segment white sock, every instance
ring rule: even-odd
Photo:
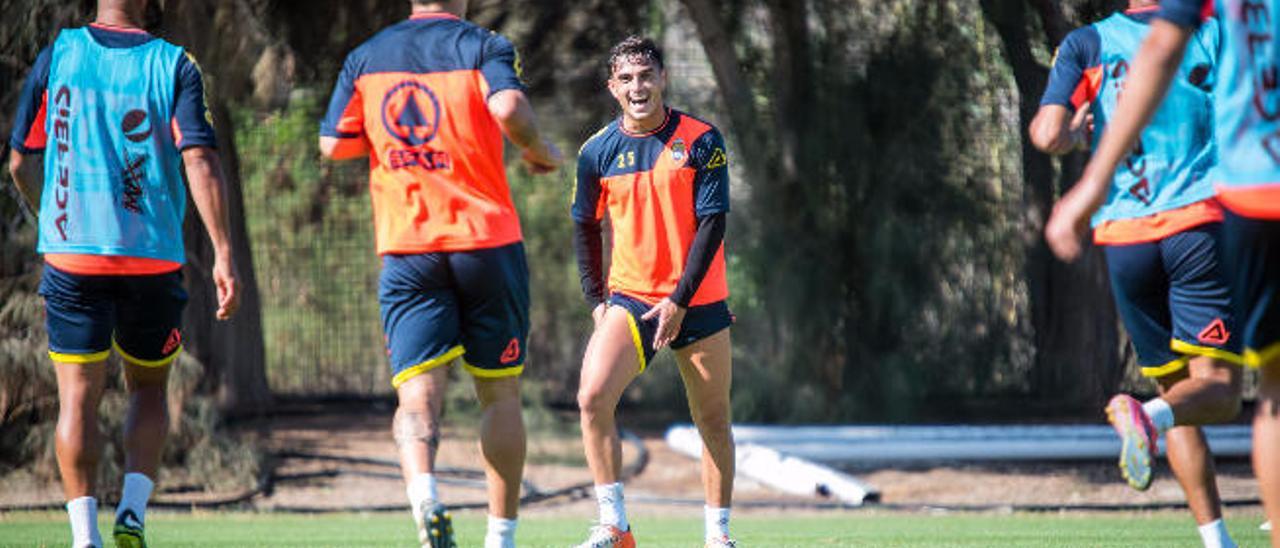
[[[1159,435],[1163,434],[1174,427],[1175,421],[1173,411],[1170,405],[1164,400],[1160,398],[1155,398],[1143,404],[1143,409],[1152,421]]]
[[[518,522],[518,519],[507,519],[490,515],[488,518],[488,526],[484,544],[485,548],[515,548],[515,534]]]
[[[705,524],[705,539],[711,539],[728,538],[729,532],[730,508],[717,508],[708,506],[704,506]]]
[[[1211,522],[1198,527],[1199,531],[1201,537],[1205,548],[1236,548],[1236,545],[1229,535],[1224,523],[1220,518]]]
[[[97,501],[95,497],[86,496],[77,498],[67,502],[66,506],[69,516],[72,533],[72,548],[78,548],[91,547],[98,548],[102,547],[102,540],[98,529],[97,518]]]
[[[117,522],[126,511],[132,511],[137,519],[137,526],[144,523],[147,504],[154,487],[154,482],[142,473],[128,473],[124,476],[123,489],[120,502],[116,511]]]
[[[437,481],[434,475],[425,473],[415,475],[410,482],[407,487],[406,493],[415,514],[419,512],[423,502],[428,500],[435,501],[439,501],[439,497],[437,487]]]
[[[595,492],[599,509],[601,524],[612,525],[625,532],[630,528],[626,517],[623,488],[621,481],[606,485],[594,485]]]

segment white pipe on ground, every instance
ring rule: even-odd
[[[923,426],[774,426],[740,425],[733,428],[737,443],[765,446],[787,455],[824,463],[931,461],[1080,460],[1111,460],[1119,454],[1120,442],[1112,429],[1105,425]],[[1208,442],[1215,456],[1248,456],[1251,448],[1251,427],[1242,425],[1204,426]]]
[[[861,482],[852,476],[802,458],[783,454],[775,449],[752,443],[737,443],[735,457],[737,473],[783,492],[804,496],[818,495],[831,497],[851,505],[861,505],[870,499],[874,500],[879,494],[875,489]],[[703,444],[696,428],[687,425],[670,427],[666,435],[666,442],[676,451],[696,459],[701,458]]]

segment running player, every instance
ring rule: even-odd
[[[620,473],[621,448],[614,415],[622,393],[663,346],[672,346],[684,382],[692,415],[704,441],[702,471],[705,494],[706,546],[733,546],[728,529],[735,461],[730,422],[731,345],[729,327],[733,320],[725,302],[728,294],[722,243],[729,204],[729,181],[725,146],[719,130],[707,123],[665,106],[662,95],[668,81],[661,51],[649,40],[631,36],[611,49],[608,86],[623,115],[588,140],[580,150],[574,203],[575,243],[583,291],[592,308],[595,328],[584,357],[578,397],[586,456],[594,479],[601,520],[582,547],[634,547],[635,542],[626,517]],[[613,233],[611,266],[606,289],[603,273],[601,222],[607,213]]]
[[[528,327],[528,275],[519,221],[510,196],[503,164],[503,133],[522,150],[525,162],[535,172],[549,172],[559,164],[559,152],[540,136],[519,78],[517,56],[509,40],[460,19],[467,8],[467,1],[413,2],[411,18],[387,28],[353,51],[346,60],[321,129],[320,149],[327,158],[346,159],[369,156],[377,250],[383,261],[379,293],[383,326],[399,404],[392,427],[421,543],[436,548],[454,545],[449,517],[438,496],[434,471],[441,429],[440,420],[449,364],[458,358],[475,379],[475,390],[484,412],[480,435],[489,486],[488,548],[513,546],[526,444],[519,393]]]
[[[143,31],[160,5],[146,0],[99,0],[95,22],[86,27],[61,30],[51,46],[40,52],[21,92],[11,144],[10,169],[21,192],[38,212],[39,251],[46,261],[39,293],[45,298],[50,355],[54,363],[59,391],[59,414],[55,447],[75,548],[103,545],[97,527],[96,474],[101,453],[97,412],[107,376],[105,361],[113,348],[122,357],[130,406],[125,425],[125,477],[114,529],[116,546],[144,546],[145,511],[156,475],[169,419],[165,393],[170,365],[181,351],[181,317],[187,298],[180,271],[185,259],[182,232],[187,197],[182,177],[184,164],[192,195],[216,252],[212,274],[218,297],[217,318],[226,320],[237,310],[239,296],[224,203],[224,186],[198,65],[182,49]]]
[[[1089,211],[1105,199],[1107,183],[1152,116],[1159,122],[1157,108],[1169,88],[1179,86],[1179,66],[1185,56],[1195,55],[1195,31],[1205,25],[1215,11],[1221,14],[1221,52],[1213,97],[1219,165],[1213,176],[1219,201],[1226,206],[1221,253],[1232,293],[1247,365],[1262,369],[1253,428],[1253,460],[1267,517],[1273,522],[1280,518],[1280,252],[1280,155],[1276,137],[1280,132],[1280,93],[1276,78],[1278,55],[1275,38],[1280,22],[1275,16],[1280,3],[1273,0],[1166,0],[1133,62],[1130,84],[1080,181],[1062,200],[1046,228],[1046,236],[1055,253],[1068,260],[1078,255],[1081,226]],[[1272,545],[1280,548],[1280,536],[1272,531]]]
[[[1240,405],[1239,345],[1231,312],[1227,281],[1218,261],[1222,214],[1207,176],[1217,160],[1212,138],[1211,95],[1219,42],[1218,25],[1210,24],[1195,35],[1195,45],[1179,70],[1178,83],[1157,117],[1109,183],[1105,202],[1092,213],[1094,242],[1104,247],[1116,304],[1135,347],[1143,375],[1157,380],[1160,396],[1142,404],[1127,395],[1116,395],[1107,406],[1108,416],[1124,440],[1120,465],[1124,476],[1135,489],[1149,486],[1156,436],[1166,435],[1170,465],[1183,488],[1206,547],[1234,546],[1225,528],[1209,449],[1198,425],[1232,419]],[[1130,72],[1128,67],[1158,8],[1155,0],[1131,0],[1127,10],[1070,33],[1058,50],[1041,107],[1029,130],[1034,145],[1048,153],[1063,154],[1086,143],[1093,144],[1108,124]]]

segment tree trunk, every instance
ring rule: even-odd
[[[1027,130],[1047,81],[1048,70],[1035,61],[1026,29],[1028,16],[1023,0],[982,0],[984,15],[997,29],[1020,94],[1019,124],[1022,143],[1024,199],[1028,221],[1026,270],[1036,354],[1032,383],[1033,396],[1045,401],[1058,401],[1068,406],[1097,407],[1115,387],[1121,377],[1119,334],[1104,261],[1099,250],[1090,248],[1075,264],[1064,264],[1053,257],[1041,234],[1054,200],[1054,170],[1049,158],[1031,146]],[[1062,178],[1074,181],[1079,169],[1069,169],[1075,162],[1063,161]]]
[[[262,335],[261,308],[249,239],[244,220],[244,207],[237,152],[234,141],[234,128],[227,109],[221,102],[210,105],[218,133],[218,145],[225,181],[233,252],[241,285],[241,307],[231,320],[223,322],[214,319],[217,303],[211,272],[214,258],[211,244],[197,215],[188,215],[184,232],[189,261],[184,273],[189,282],[190,301],[184,315],[184,325],[188,325],[186,347],[205,367],[205,377],[202,382],[203,389],[214,392],[220,408],[228,415],[257,414],[267,409],[272,400],[265,374],[265,349]]]
[[[214,393],[224,414],[237,415],[258,413],[270,406],[271,396],[265,373],[265,355],[261,321],[261,308],[250,244],[247,231],[234,128],[226,97],[249,95],[234,92],[244,86],[264,44],[258,43],[261,25],[247,20],[258,16],[243,1],[232,3],[209,3],[172,0],[167,5],[165,26],[175,43],[187,48],[203,63],[206,92],[218,139],[218,147],[225,181],[230,233],[241,285],[241,307],[234,318],[225,322],[215,321],[216,296],[210,275],[213,261],[212,248],[197,215],[189,214],[183,231],[189,260],[184,273],[189,281],[190,300],[183,319],[187,328],[186,348],[206,367],[201,389]],[[240,38],[231,38],[219,28],[231,24],[248,31],[234,33]]]

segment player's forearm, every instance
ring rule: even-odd
[[[518,90],[503,90],[494,94],[488,101],[489,108],[495,119],[508,139],[519,148],[525,149],[546,146],[538,129],[533,109],[526,96]]]
[[[33,212],[38,212],[43,186],[43,154],[25,155],[13,149],[10,154],[9,165],[10,173],[19,191],[27,201]]]
[[[327,136],[320,136],[319,141],[319,146],[322,156],[328,159],[339,161],[367,157],[370,151],[368,140],[364,137],[343,138]]]
[[[699,218],[698,226],[694,241],[689,250],[684,271],[675,291],[670,295],[671,301],[682,307],[688,307],[706,275],[723,241],[726,225],[726,216],[723,212]]]
[[[1160,105],[1182,60],[1191,32],[1158,18],[1151,25],[1151,30],[1138,53],[1116,109],[1082,177],[1082,181],[1088,181],[1101,188],[1092,193],[1097,195],[1093,202],[1100,205],[1106,194],[1106,186],[1111,180],[1118,165],[1129,152]]]
[[[222,175],[218,154],[212,149],[205,147],[194,147],[183,151],[183,157],[192,197],[219,260],[230,260],[232,256],[224,179]]]
[[[1080,144],[1072,132],[1069,125],[1071,114],[1067,108],[1059,105],[1047,105],[1040,108],[1030,125],[1028,132],[1033,146],[1045,153],[1053,155],[1062,155],[1070,152]]]
[[[594,306],[604,301],[606,292],[603,273],[603,247],[602,228],[599,222],[574,222],[574,245],[581,285],[584,297],[589,304]]]

